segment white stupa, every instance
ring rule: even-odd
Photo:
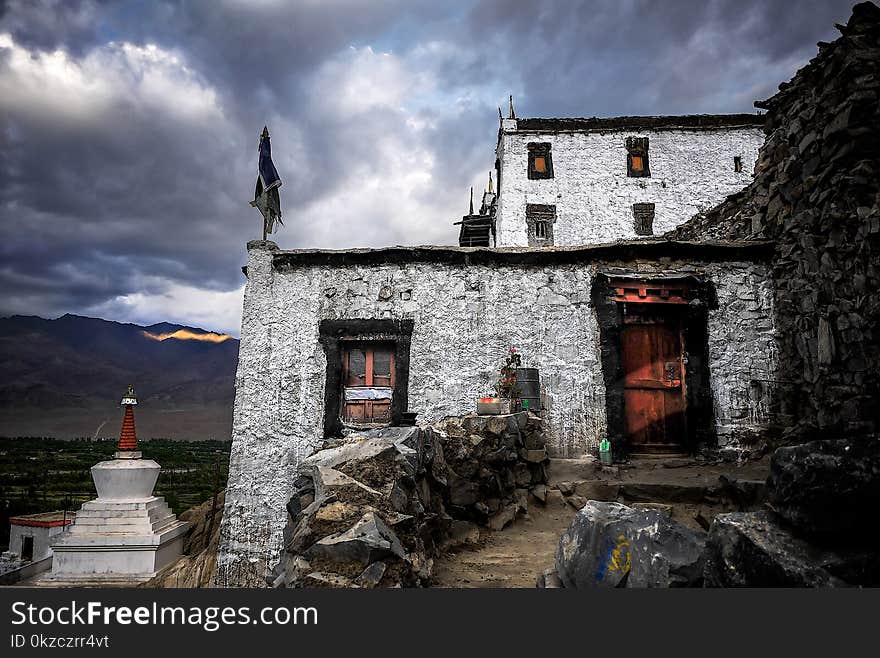
[[[113,460],[100,462],[90,469],[99,498],[84,503],[69,531],[58,535],[52,543],[54,558],[50,580],[77,583],[139,582],[147,580],[181,556],[184,536],[189,524],[177,519],[162,497],[152,495],[161,468],[155,461],[142,459],[142,453],[138,450],[133,408],[138,403],[133,390],[130,386],[121,403],[126,408],[117,451]]]

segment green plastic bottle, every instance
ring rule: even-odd
[[[613,462],[612,458],[610,441],[607,438],[600,441],[599,447],[599,451],[600,461],[602,465],[606,465],[610,466]]]

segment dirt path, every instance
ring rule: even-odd
[[[570,505],[556,505],[543,508],[538,505],[531,505],[528,517],[521,518],[500,532],[494,532],[482,527],[480,544],[472,548],[463,548],[446,555],[435,564],[434,573],[437,587],[472,588],[535,588],[536,575],[554,564],[555,551],[561,535],[570,524],[576,512]]]
[[[554,564],[555,553],[561,534],[567,529],[577,511],[558,497],[545,507],[530,499],[528,516],[519,519],[500,532],[480,527],[480,543],[469,547],[461,547],[436,561],[434,569],[435,586],[453,588],[534,588],[537,575]],[[716,486],[720,475],[739,479],[760,481],[766,478],[769,468],[769,459],[743,464],[696,465],[689,460],[648,459],[635,461],[612,476],[597,472],[594,461],[552,460],[549,488],[555,488],[560,482],[603,479],[607,482],[622,485],[638,483],[668,485],[672,487]],[[702,529],[696,517],[707,523],[717,514],[735,510],[729,502],[713,501],[667,503],[672,518],[696,530]]]

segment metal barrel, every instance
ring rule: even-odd
[[[541,411],[540,385],[539,370],[535,368],[518,368],[515,370],[516,382],[519,389],[519,397],[524,402],[528,402],[528,409],[531,411]]]

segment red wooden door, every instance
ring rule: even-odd
[[[634,452],[673,452],[679,450],[685,438],[685,389],[682,362],[682,343],[680,325],[674,320],[646,317],[628,317],[622,333],[622,361],[624,372],[624,410],[626,431]]]
[[[391,406],[394,382],[394,358],[393,345],[372,345],[356,344],[346,348],[344,354],[344,397],[343,420],[350,424],[363,424],[368,425],[391,423]]]

